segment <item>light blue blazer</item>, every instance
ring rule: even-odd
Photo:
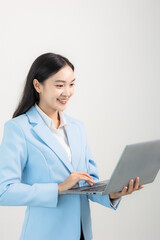
[[[104,196],[92,195],[58,195],[58,184],[64,181],[70,175],[72,171],[85,171],[89,173],[96,182],[99,180],[97,166],[93,159],[88,143],[86,129],[84,123],[76,119],[71,117],[64,113],[65,118],[67,122],[66,128],[66,132],[71,151],[72,163],[70,163],[67,154],[61,145],[45,123],[37,111],[33,105],[26,113],[5,122],[3,136],[0,148],[0,206],[27,206],[22,230],[19,240],[79,240],[81,231],[81,221],[85,240],[92,240],[92,235],[91,218],[90,214],[89,199],[106,207],[116,210],[118,204],[115,208],[111,205],[108,194]],[[84,181],[79,181],[80,186],[87,183]]]

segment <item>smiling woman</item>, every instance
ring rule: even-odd
[[[69,65],[67,65],[63,67],[55,74],[46,79],[45,81],[40,83],[38,79],[34,78],[33,83],[34,87],[39,94],[39,100],[38,105],[54,122],[56,126],[59,118],[59,114],[58,116],[59,111],[63,111],[66,107],[66,105],[68,101],[74,93],[74,85],[72,82],[76,80],[70,80],[74,78],[74,73],[72,69]],[[61,85],[56,85],[57,82],[62,82],[65,84]],[[57,79],[65,79],[63,80],[55,80]]]
[[[75,80],[74,75],[74,67],[72,63],[68,59],[61,55],[52,53],[46,53],[39,56],[33,63],[31,67],[27,76],[26,83],[23,92],[22,98],[16,110],[13,115],[13,117],[20,116],[18,115],[25,113],[32,106],[36,103],[39,103],[39,106],[47,113],[55,115],[53,118],[57,118],[57,114],[58,110],[63,109],[62,104],[58,104],[57,98],[62,100],[63,99],[68,99],[73,95],[74,91],[73,84],[69,84]],[[66,85],[56,85],[57,82],[62,82]]]
[[[60,55],[52,53],[45,53],[37,58],[33,63],[29,71],[24,88],[22,98],[12,118],[5,123],[4,128],[4,134],[0,148],[0,206],[27,206],[23,227],[20,238],[20,240],[58,240],[76,240],[83,239],[92,240],[92,235],[91,218],[89,200],[96,202],[106,207],[116,210],[122,196],[127,194],[126,188],[121,192],[110,195],[63,195],[62,191],[67,190],[76,186],[88,185],[90,186],[99,181],[98,169],[91,153],[87,137],[86,129],[84,123],[64,113],[68,101],[74,93],[74,86],[75,80],[74,71],[74,67],[68,59]],[[138,189],[139,181],[138,179],[134,188],[131,182],[128,193]]]

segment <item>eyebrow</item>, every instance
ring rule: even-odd
[[[67,81],[61,80],[57,80],[54,82],[61,82],[65,83]],[[75,80],[74,78],[71,82],[75,81]]]

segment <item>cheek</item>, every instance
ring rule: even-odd
[[[64,92],[60,89],[57,90],[53,92],[55,93],[52,93],[52,97],[56,102],[58,97],[59,98],[62,94]]]
[[[57,91],[56,89],[55,96],[58,97],[61,95],[62,95],[63,91],[62,89],[58,89]]]
[[[55,98],[56,99],[57,98],[61,95],[62,91],[61,89],[51,88],[49,89],[48,90],[48,96],[49,96],[54,99]]]
[[[71,91],[71,95],[75,94],[74,93],[74,87]]]

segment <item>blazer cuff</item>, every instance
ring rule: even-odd
[[[110,199],[109,195],[108,195],[111,207],[115,210],[116,210],[120,202],[122,197],[121,197],[114,199]]]

